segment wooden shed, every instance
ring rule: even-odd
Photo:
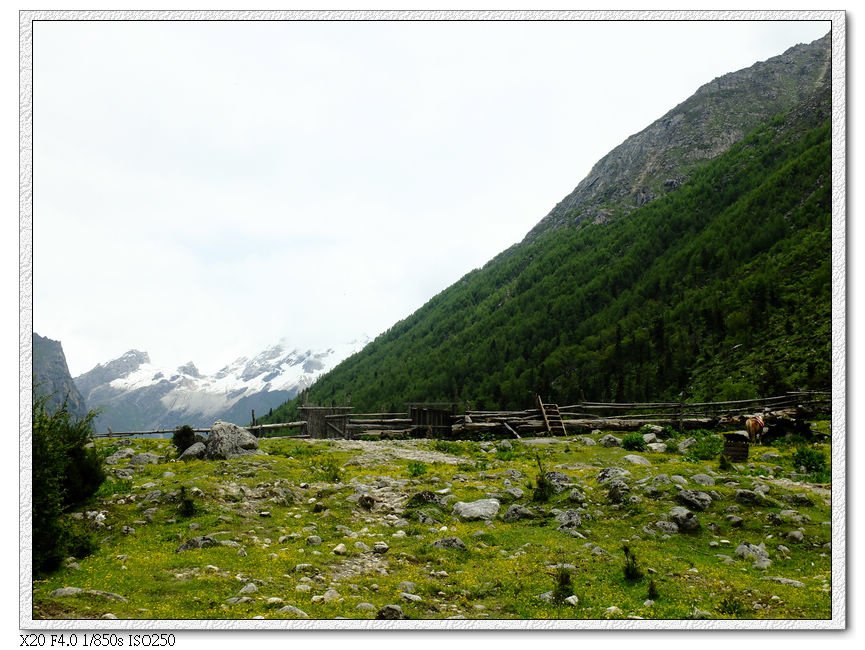
[[[328,419],[326,416],[340,415],[347,419],[352,407],[344,406],[321,407],[319,406],[302,406],[300,409],[302,419],[307,422],[306,429],[307,434],[312,438],[331,438],[344,437],[345,425],[343,420],[341,427],[339,422],[334,422],[334,419]]]
[[[417,403],[409,405],[411,424],[415,435],[424,435],[437,438],[446,438],[452,436],[452,427],[453,417],[456,412],[456,404],[446,403],[436,403],[432,404]]]

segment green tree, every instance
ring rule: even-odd
[[[55,570],[68,554],[81,556],[94,547],[86,532],[75,528],[73,523],[64,520],[64,513],[85,501],[95,493],[106,477],[100,459],[90,442],[92,431],[92,422],[98,412],[91,411],[81,419],[71,414],[65,404],[55,412],[48,411],[45,399],[36,398],[33,405],[32,469],[32,551],[34,576],[40,576]]]

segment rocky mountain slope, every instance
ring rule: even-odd
[[[529,234],[530,239],[550,228],[575,225],[583,221],[598,223],[632,211],[636,208],[675,189],[687,181],[695,168],[723,153],[769,117],[792,108],[830,80],[830,34],[812,43],[794,47],[779,56],[715,79],[699,88],[696,93],[640,132],[631,136],[599,161],[590,172]]]
[[[290,349],[283,341],[250,358],[238,358],[212,375],[203,375],[192,361],[177,368],[166,368],[153,364],[146,352],[132,350],[75,378],[75,383],[91,407],[103,409],[95,423],[98,432],[110,428],[115,431],[150,430],[187,424],[197,427],[210,426],[217,419],[243,423],[249,422],[252,410],[261,416],[309,386],[323,373],[363,346],[365,341],[355,342],[321,351]]]
[[[84,398],[71,377],[61,343],[41,336],[33,332],[33,385],[35,397],[41,396],[46,399],[48,408],[52,411],[61,407],[65,404],[70,413],[78,417],[83,417],[87,411]]]

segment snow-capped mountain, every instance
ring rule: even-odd
[[[209,427],[217,419],[245,424],[250,421],[252,410],[259,416],[281,404],[312,384],[317,378],[366,345],[368,338],[320,351],[291,349],[282,341],[251,358],[241,356],[212,375],[203,375],[191,361],[177,368],[165,368],[153,364],[146,352],[131,350],[118,358],[96,367],[73,380],[89,406],[102,410],[95,423],[97,430],[131,431],[173,428],[186,423],[195,427]]]

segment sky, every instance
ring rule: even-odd
[[[213,372],[240,355],[250,356],[282,339],[289,347],[320,349],[380,334],[466,274],[525,236],[611,149],[658,118],[712,79],[823,36],[830,24],[816,21],[613,22],[37,22],[33,42],[33,328],[41,335],[61,341],[73,376],[135,348],[146,351],[157,365],[176,366],[191,360],[204,372]]]

